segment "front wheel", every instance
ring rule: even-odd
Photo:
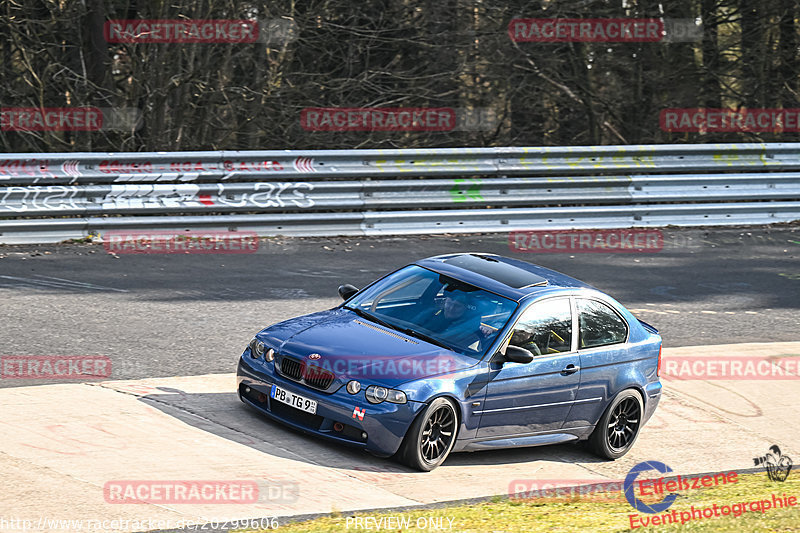
[[[637,391],[630,389],[622,392],[617,396],[602,415],[588,441],[590,450],[597,455],[609,459],[618,459],[627,453],[633,445],[638,435],[641,426],[643,413],[643,402],[641,396]]]
[[[451,402],[444,398],[437,398],[416,418],[406,435],[397,457],[404,464],[421,471],[430,471],[442,464],[449,454],[455,442],[458,420],[455,408]]]

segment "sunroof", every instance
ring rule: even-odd
[[[498,260],[490,256],[474,254],[464,254],[446,260],[443,262],[477,273],[516,289],[532,286],[547,285],[547,280],[542,277],[523,269]]]

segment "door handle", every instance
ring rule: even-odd
[[[577,366],[573,364],[568,364],[561,372],[562,375],[570,375],[575,373],[579,371],[581,366]]]

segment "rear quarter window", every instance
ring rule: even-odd
[[[583,299],[577,299],[577,307],[579,322],[579,348],[589,348],[610,345],[625,342],[628,334],[628,327],[626,322],[608,305],[597,300]]]

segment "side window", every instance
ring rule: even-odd
[[[597,300],[577,299],[577,307],[579,318],[579,344],[581,348],[588,348],[613,344],[624,342],[627,336],[627,324],[609,306]]]
[[[570,302],[568,298],[557,298],[535,303],[525,310],[515,326],[511,337],[510,344],[527,349],[535,355],[558,353],[570,351],[572,334],[572,318]]]

